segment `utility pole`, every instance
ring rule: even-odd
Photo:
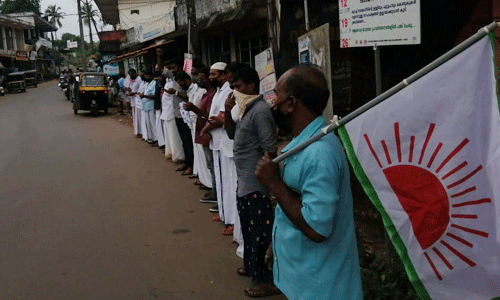
[[[86,53],[84,35],[83,26],[82,22],[81,7],[81,0],[77,0],[77,4],[79,23],[80,35],[81,43],[80,48],[82,53],[82,57],[83,71],[86,71]]]

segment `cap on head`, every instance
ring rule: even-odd
[[[212,69],[220,71],[222,71],[222,73],[225,69],[227,65],[226,63],[222,62],[218,62],[214,64],[213,64],[210,69]]]

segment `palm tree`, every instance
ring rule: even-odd
[[[97,32],[98,32],[96,23],[95,19],[100,19],[99,12],[95,9],[93,7],[90,1],[86,0],[83,4],[81,9],[82,11],[82,19],[87,26],[88,24],[90,39],[90,41],[92,52],[94,48],[92,33],[92,25],[93,25],[96,31]]]
[[[63,19],[65,14],[64,12],[60,12],[61,8],[60,7],[56,7],[56,5],[49,5],[45,11],[45,15],[50,18],[49,19],[49,23],[56,27],[57,27],[61,28],[62,26],[61,19]],[[54,41],[54,37],[53,32],[51,32],[52,40],[53,41]],[[56,33],[56,40],[57,38],[57,31]]]

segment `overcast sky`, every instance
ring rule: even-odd
[[[54,4],[61,8],[61,11],[67,15],[61,21],[63,26],[57,30],[57,37],[60,38],[62,34],[67,32],[72,34],[79,35],[79,31],[77,9],[77,4],[76,0],[41,0],[41,9],[43,14],[46,8],[50,5]],[[84,25],[84,30],[85,40],[89,42],[89,37],[88,26]],[[92,27],[93,37],[94,42],[98,40],[98,38],[94,27]],[[109,26],[104,27],[104,30],[112,30],[112,26],[108,25]],[[98,22],[97,26],[99,30],[101,30],[102,22]],[[95,9],[98,9],[93,0],[92,3]]]

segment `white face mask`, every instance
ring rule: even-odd
[[[231,113],[232,118],[235,123],[238,123],[240,121],[239,117],[240,109],[237,103],[236,103],[234,107],[232,108]]]
[[[233,96],[234,94],[236,104],[239,106],[238,118],[241,120],[246,110],[248,105],[252,103],[261,96],[259,95],[248,95],[241,93],[236,90],[233,90]]]

